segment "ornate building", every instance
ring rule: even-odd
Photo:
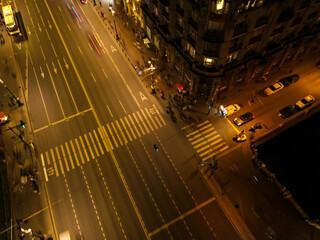
[[[207,100],[209,104],[213,102],[218,92],[234,88],[241,84],[245,84],[267,74],[275,68],[280,68],[285,64],[293,64],[298,56],[320,48],[320,0],[188,0],[122,0],[127,12],[141,28],[143,28],[147,36],[157,49],[161,56],[169,62],[179,74],[180,80],[195,98]]]

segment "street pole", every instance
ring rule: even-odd
[[[4,84],[4,86],[13,97],[20,107],[21,106],[23,105],[23,103],[21,103],[19,99],[14,95],[4,82],[0,79],[0,82],[3,86]]]
[[[112,5],[109,4],[109,12],[110,10],[113,18],[113,19],[115,31],[116,36],[116,40],[119,40],[119,37],[118,32],[116,27],[115,16],[114,18],[115,14],[115,10],[114,12]]]
[[[119,38],[116,26],[115,19],[113,16],[114,26],[116,34],[116,39],[119,40]]]

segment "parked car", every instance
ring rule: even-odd
[[[85,4],[89,1],[85,0],[79,0],[81,1],[81,3]]]
[[[237,104],[234,104],[230,105],[226,107],[225,106],[226,115],[224,116],[229,116],[240,110],[240,106]]]
[[[10,120],[9,115],[5,114],[4,112],[0,112],[0,125],[3,125],[9,122]]]
[[[234,119],[234,123],[238,126],[240,126],[254,119],[254,115],[250,112],[248,112],[244,114],[239,117]]]
[[[279,82],[280,82],[285,86],[283,87],[287,87],[293,83],[297,82],[300,78],[301,77],[297,74],[294,74],[283,78],[278,81]]]
[[[270,95],[275,93],[281,90],[282,88],[283,90],[284,85],[282,83],[278,82],[268,87],[264,90],[264,92],[266,95]]]
[[[285,107],[280,110],[279,111],[278,115],[283,118],[287,118],[294,114],[296,111],[296,107],[293,105],[289,105]]]
[[[314,102],[315,98],[313,96],[309,95],[305,97],[300,99],[296,104],[296,105],[299,109],[303,109],[309,106]]]

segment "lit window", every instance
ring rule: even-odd
[[[195,48],[189,43],[187,43],[187,51],[192,58],[195,58]]]
[[[227,56],[227,63],[230,63],[236,59],[238,55],[238,52],[237,51]]]
[[[224,2],[224,0],[217,0],[216,7],[216,11],[218,11],[222,10]]]
[[[265,0],[258,0],[256,6],[258,7],[262,5],[264,1]]]
[[[245,10],[248,10],[250,6],[250,1],[248,1],[246,7],[245,5]]]
[[[212,66],[214,61],[213,60],[212,58],[204,58],[204,66],[209,67],[211,67]]]
[[[158,16],[158,9],[155,5],[154,8],[154,12],[155,16],[159,17]]]

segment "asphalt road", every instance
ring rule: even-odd
[[[168,116],[158,104],[152,101],[152,97],[140,82],[132,68],[118,49],[114,39],[109,35],[93,8],[88,5],[80,5],[79,1],[53,1],[45,0],[40,2],[36,1],[17,1],[17,7],[21,13],[29,40],[14,47],[25,81],[28,102],[36,144],[40,153],[40,164],[50,200],[57,234],[67,230],[76,239],[239,239],[237,231],[221,209],[214,196],[203,181],[198,171],[199,163],[195,156],[191,140],[193,132],[182,131]],[[230,147],[216,131],[214,132],[221,151]],[[159,152],[154,151],[153,144],[157,144]],[[202,126],[211,130],[212,126],[206,124]]]

